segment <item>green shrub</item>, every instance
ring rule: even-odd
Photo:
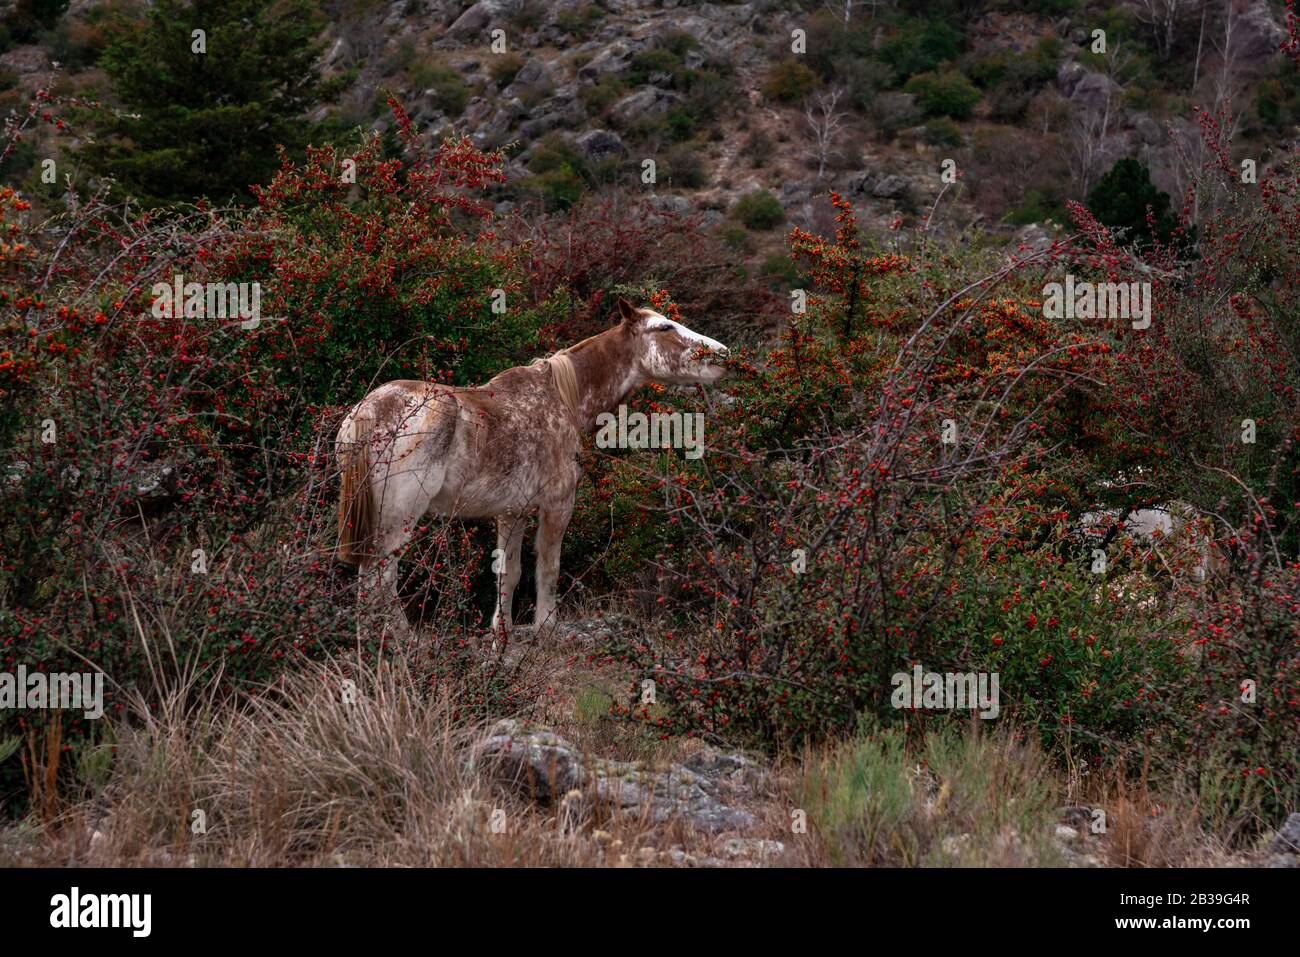
[[[547,10],[547,5],[539,0],[521,0],[514,5],[509,17],[510,24],[521,32],[527,32],[535,30],[545,22]]]
[[[494,54],[490,60],[487,70],[493,82],[500,88],[508,86],[527,62],[525,57],[512,51],[499,54]]]
[[[1024,192],[1022,200],[1006,214],[1005,221],[1012,225],[1024,225],[1043,222],[1049,219],[1058,222],[1066,222],[1066,210],[1060,198],[1052,193],[1038,189],[1030,189]]]
[[[796,285],[800,279],[800,271],[797,264],[786,253],[774,252],[764,257],[760,269],[761,275],[775,286],[789,288]]]
[[[1290,130],[1300,122],[1300,74],[1288,60],[1275,66],[1258,84],[1254,104],[1254,114],[1261,125],[1272,132],[1281,133]]]
[[[924,140],[931,145],[938,146],[952,147],[961,145],[962,141],[961,133],[951,121],[944,117],[939,117],[927,124],[924,131]]]
[[[606,15],[606,11],[597,4],[590,3],[575,9],[560,11],[556,17],[556,25],[563,32],[581,40],[589,38],[594,32]]]
[[[423,91],[432,91],[430,95],[434,106],[452,118],[459,117],[463,112],[469,97],[469,89],[464,82],[461,73],[457,70],[434,63],[425,62],[414,65],[407,70],[407,76],[413,86]]]
[[[532,175],[522,181],[521,186],[527,190],[540,195],[549,209],[565,209],[577,202],[592,181],[592,173],[585,161],[565,139],[555,134],[550,134],[537,146],[527,164]]]
[[[908,19],[880,46],[879,58],[894,69],[901,78],[907,78],[922,73],[934,71],[941,65],[954,59],[961,53],[964,43],[963,35],[940,19]]]
[[[724,244],[729,248],[746,255],[752,254],[756,248],[755,239],[749,231],[738,225],[725,225],[721,229],[719,234]]]
[[[926,730],[912,749],[900,729],[883,729],[868,720],[850,737],[807,761],[796,795],[799,805],[808,812],[809,824],[836,866],[1042,866],[1057,863],[1059,853],[1049,838],[1056,820],[1056,787],[1046,756],[1030,742],[1018,741],[1013,733],[1001,729],[982,734],[961,735],[948,725]],[[971,840],[950,841],[957,834],[970,836]]]
[[[608,107],[623,97],[629,88],[617,75],[609,74],[588,85],[583,86],[580,91],[579,96],[589,113],[596,115],[603,113]]]
[[[915,76],[905,84],[904,91],[916,95],[918,104],[924,115],[968,119],[981,98],[980,93],[963,74],[955,72],[940,73],[926,73]]]
[[[698,38],[688,31],[680,30],[674,30],[663,35],[659,40],[659,46],[673,53],[679,57],[684,57],[687,52],[699,49],[700,45]]]
[[[883,92],[871,102],[869,111],[873,125],[884,140],[889,141],[902,130],[912,126],[920,119],[921,112],[913,95],[895,91]]]
[[[664,73],[667,77],[667,85],[671,86],[675,77],[685,69],[679,56],[671,51],[660,47],[654,47],[637,53],[631,58],[626,74],[628,83],[633,87],[648,84],[652,75]]]
[[[800,101],[819,86],[820,81],[816,73],[797,59],[787,59],[775,65],[769,70],[764,87],[767,96],[782,103],[791,103]]]
[[[773,194],[764,190],[756,190],[737,199],[731,208],[730,214],[752,230],[769,230],[774,228],[785,220],[786,214],[779,201]]]
[[[667,181],[673,188],[698,189],[707,186],[709,178],[709,171],[701,156],[699,145],[694,143],[682,143],[669,149],[665,155]]]
[[[682,88],[686,96],[685,106],[697,124],[704,124],[714,119],[719,111],[734,94],[734,89],[730,76],[718,72],[711,68],[687,71],[682,80]]]
[[[772,158],[775,150],[775,145],[770,137],[763,130],[755,129],[749,133],[744,142],[742,153],[755,166],[761,168]]]

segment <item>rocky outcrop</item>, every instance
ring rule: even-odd
[[[583,133],[574,139],[575,144],[588,162],[599,164],[611,159],[619,158],[627,154],[627,149],[622,140],[616,133],[603,129],[594,129]]]
[[[757,823],[752,813],[729,803],[751,791],[762,774],[755,764],[743,755],[707,749],[692,756],[685,764],[674,764],[664,770],[653,770],[632,762],[622,762],[589,757],[553,731],[508,719],[497,722],[471,749],[471,763],[487,771],[501,785],[537,803],[562,806],[569,816],[602,807],[614,813],[644,816],[655,824],[681,817],[698,830],[713,834],[747,829]]]
[[[1300,867],[1300,813],[1291,813],[1273,838],[1267,850],[1269,857],[1267,862],[1269,867],[1292,868]]]
[[[1250,7],[1235,18],[1232,25],[1231,46],[1232,66],[1235,71],[1241,73],[1262,73],[1281,53],[1281,45],[1286,35],[1285,29],[1276,19],[1266,0],[1257,0]]]
[[[682,100],[679,94],[648,85],[622,98],[610,108],[610,118],[620,126],[626,127],[643,118],[665,114]]]
[[[1110,99],[1119,95],[1121,88],[1112,80],[1103,74],[1090,71],[1076,61],[1066,61],[1057,69],[1057,90],[1076,107],[1091,110],[1102,109]]]

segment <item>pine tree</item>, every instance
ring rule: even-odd
[[[1117,161],[1087,196],[1087,206],[1101,223],[1112,229],[1123,229],[1123,241],[1140,245],[1149,243],[1152,237],[1152,229],[1147,220],[1147,207],[1151,207],[1155,236],[1163,242],[1169,242],[1175,227],[1168,194],[1156,189],[1145,166],[1134,158],[1124,158]]]
[[[121,29],[99,63],[109,76],[119,109],[90,117],[96,136],[79,153],[94,173],[114,178],[119,190],[150,206],[203,197],[217,203],[249,201],[249,184],[266,182],[278,165],[277,144],[295,152],[306,143],[312,126],[304,114],[327,94],[315,66],[322,49],[316,39],[324,22],[313,0],[157,0],[142,21]]]

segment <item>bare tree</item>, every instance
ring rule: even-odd
[[[1238,23],[1231,0],[1224,3],[1222,30],[1209,41],[1215,55],[1211,57],[1206,79],[1209,88],[1202,100],[1207,109],[1215,118],[1217,126],[1215,148],[1225,151],[1240,126],[1242,112],[1235,108],[1242,89],[1238,73],[1237,49],[1234,36]],[[1212,148],[1200,130],[1181,131],[1174,139],[1175,152],[1172,172],[1179,189],[1190,193],[1189,213],[1192,224],[1199,223],[1208,209],[1216,206],[1202,171]]]
[[[1212,44],[1218,56],[1218,67],[1214,75],[1212,112],[1217,115],[1231,118],[1227,125],[1227,132],[1229,136],[1235,133],[1240,121],[1234,106],[1240,91],[1236,66],[1236,45],[1234,41],[1234,31],[1238,21],[1229,0],[1225,4],[1225,10],[1222,33]]]
[[[1067,159],[1072,177],[1079,185],[1082,193],[1086,195],[1108,157],[1110,144],[1107,142],[1117,118],[1116,97],[1123,89],[1123,80],[1132,62],[1132,56],[1118,43],[1109,45],[1105,58],[1104,75],[1107,79],[1104,101],[1100,105],[1086,106],[1081,104],[1076,108],[1067,137]]]
[[[815,139],[818,164],[817,175],[819,179],[824,175],[830,153],[844,120],[845,110],[838,105],[844,93],[844,89],[836,88],[811,97],[805,109],[805,116]]]
[[[843,23],[846,28],[850,26],[855,6],[869,8],[869,16],[874,16],[876,9],[880,4],[880,0],[830,0],[824,0],[824,7],[838,17],[842,18]]]
[[[1201,5],[1196,54],[1191,88],[1194,93],[1199,80],[1204,44],[1206,19],[1210,3],[1204,1]]]
[[[1176,39],[1178,25],[1192,15],[1203,0],[1138,0],[1135,11],[1139,20],[1150,26],[1157,49],[1162,58],[1168,57]]]
[[[825,0],[824,7],[838,17],[842,17],[843,23],[846,28],[850,25],[851,21],[853,6],[853,0]]]

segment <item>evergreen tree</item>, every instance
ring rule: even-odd
[[[266,182],[278,165],[277,143],[295,152],[307,142],[311,126],[304,114],[327,94],[315,66],[322,49],[316,39],[324,22],[313,0],[157,0],[142,21],[120,31],[99,62],[111,79],[120,110],[91,117],[96,137],[79,151],[92,172],[113,177],[121,189],[148,206],[203,197],[219,203],[250,200],[249,184]]]
[[[1169,195],[1156,189],[1145,166],[1134,158],[1124,158],[1117,161],[1087,196],[1087,206],[1101,223],[1112,229],[1123,229],[1123,241],[1140,245],[1151,241],[1152,231],[1147,222],[1147,206],[1151,207],[1155,236],[1163,242],[1169,242],[1175,227]]]

